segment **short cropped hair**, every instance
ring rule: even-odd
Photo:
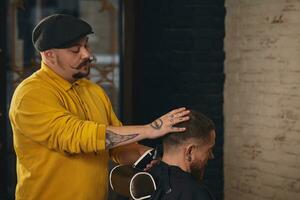
[[[188,140],[189,139],[196,139],[200,140],[205,141],[208,139],[209,135],[212,130],[215,130],[215,126],[212,120],[207,117],[199,112],[192,110],[189,114],[190,119],[187,121],[178,124],[176,127],[186,127],[186,130],[183,132],[175,133],[171,133],[164,136],[163,141],[164,146],[170,147],[172,146],[176,146]]]

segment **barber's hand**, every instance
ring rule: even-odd
[[[152,129],[148,135],[148,139],[149,137],[150,139],[160,137],[168,133],[175,132],[180,132],[185,131],[185,128],[183,127],[172,127],[175,125],[181,122],[189,120],[189,116],[188,115],[190,111],[183,107],[181,108],[175,109],[157,119],[150,124],[148,126]]]

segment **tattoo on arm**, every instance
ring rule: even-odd
[[[118,134],[108,130],[106,130],[106,148],[109,149],[119,144],[120,143],[127,141],[134,138],[138,136],[140,134],[136,134],[120,135]]]
[[[163,123],[164,122],[160,119],[158,119],[156,120],[150,124],[151,127],[158,130],[159,129],[162,127]]]

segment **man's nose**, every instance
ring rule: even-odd
[[[84,47],[82,47],[81,50],[81,58],[84,59],[91,57],[91,53],[90,53],[89,49],[88,49]]]
[[[209,159],[214,159],[214,155],[212,151],[210,153]]]

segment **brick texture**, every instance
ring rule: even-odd
[[[300,199],[300,65],[300,0],[226,0],[225,5],[227,13],[225,22],[226,32],[224,49],[226,53],[225,68],[226,79],[224,89],[225,140],[224,147],[225,200],[265,200],[269,199],[278,200]]]

